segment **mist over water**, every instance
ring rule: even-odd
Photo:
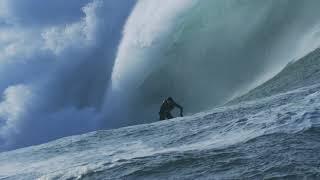
[[[99,120],[106,90],[108,85],[118,44],[121,38],[122,27],[134,4],[135,0],[129,0],[125,2],[119,2],[115,0],[103,1],[99,0],[89,1],[57,1],[47,4],[39,3],[39,0],[28,1],[2,1],[0,8],[9,11],[2,14],[0,19],[5,25],[1,26],[0,33],[1,44],[0,57],[0,89],[2,96],[0,107],[0,149],[9,149],[46,142],[50,140],[69,135],[82,133],[98,129]],[[42,16],[40,10],[49,9],[46,16]],[[57,7],[56,11],[51,10]]]
[[[125,1],[109,0],[54,1],[49,4],[42,3],[38,0],[21,1],[15,0],[2,0],[0,4],[0,92],[2,96],[0,106],[0,150],[11,149],[41,143],[64,136],[100,129],[112,128],[158,120],[158,108],[164,97],[171,96],[185,107],[186,113],[192,113],[207,109],[223,103],[235,96],[243,93],[268,79],[283,68],[287,63],[304,55],[318,46],[319,38],[319,14],[317,8],[320,4],[317,0],[304,1],[294,0],[271,0],[267,1],[233,0],[162,0],[129,0]],[[53,11],[52,8],[61,9],[61,11]]]

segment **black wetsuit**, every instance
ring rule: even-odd
[[[174,101],[175,100],[170,99],[166,99],[161,106],[159,114],[160,116],[160,120],[170,119],[175,118],[171,115],[171,111],[176,107],[180,109],[180,115],[183,116],[182,114],[183,110],[182,106],[181,106]]]

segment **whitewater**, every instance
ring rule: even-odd
[[[246,95],[223,106],[187,117],[111,130],[97,131],[82,135],[67,137],[49,143],[17,150],[0,154],[0,179],[159,179],[320,179],[320,163],[319,158],[320,142],[319,137],[320,129],[320,49],[293,64],[290,64],[277,76]],[[262,92],[274,92],[274,94],[267,94],[261,95]],[[286,86],[280,87],[276,85],[280,82]],[[295,75],[300,75],[301,79],[296,79]]]

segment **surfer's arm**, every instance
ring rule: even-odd
[[[183,117],[183,107],[175,102],[174,103],[175,107],[179,108],[180,110],[180,116]]]

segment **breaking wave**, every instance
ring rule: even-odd
[[[301,2],[297,1],[278,1],[274,0],[261,2],[243,1],[221,1],[215,0],[187,1],[178,0],[172,1],[139,1],[128,20],[125,27],[122,41],[119,47],[112,76],[112,95],[117,94],[118,97],[125,97],[124,104],[119,107],[126,107],[130,118],[153,120],[157,119],[157,109],[162,100],[168,96],[172,96],[183,105],[188,113],[197,112],[224,103],[234,97],[242,94],[272,77],[277,73],[289,62],[303,56],[317,47],[319,42],[319,21],[313,10],[320,3],[316,1]]]
[[[17,0],[5,0],[0,2],[0,74],[0,91],[2,95],[0,106],[0,150],[11,149],[41,143],[64,136],[105,128],[112,128],[158,120],[157,114],[159,105],[164,97],[171,96],[184,106],[187,113],[194,113],[221,104],[255,87],[279,72],[290,61],[298,58],[317,48],[319,41],[319,1],[313,0],[306,2],[290,0],[279,1],[275,0],[266,1],[234,0],[223,1],[215,0],[154,0],[103,1],[99,0],[63,1],[55,1],[48,5],[43,5],[43,12],[53,13],[49,16],[35,15],[36,11],[26,4],[43,3],[37,0],[33,3],[21,3]],[[62,13],[45,10],[54,7],[60,7],[62,3],[66,3]],[[32,18],[25,12],[34,12]],[[74,7],[83,7],[75,12]]]

